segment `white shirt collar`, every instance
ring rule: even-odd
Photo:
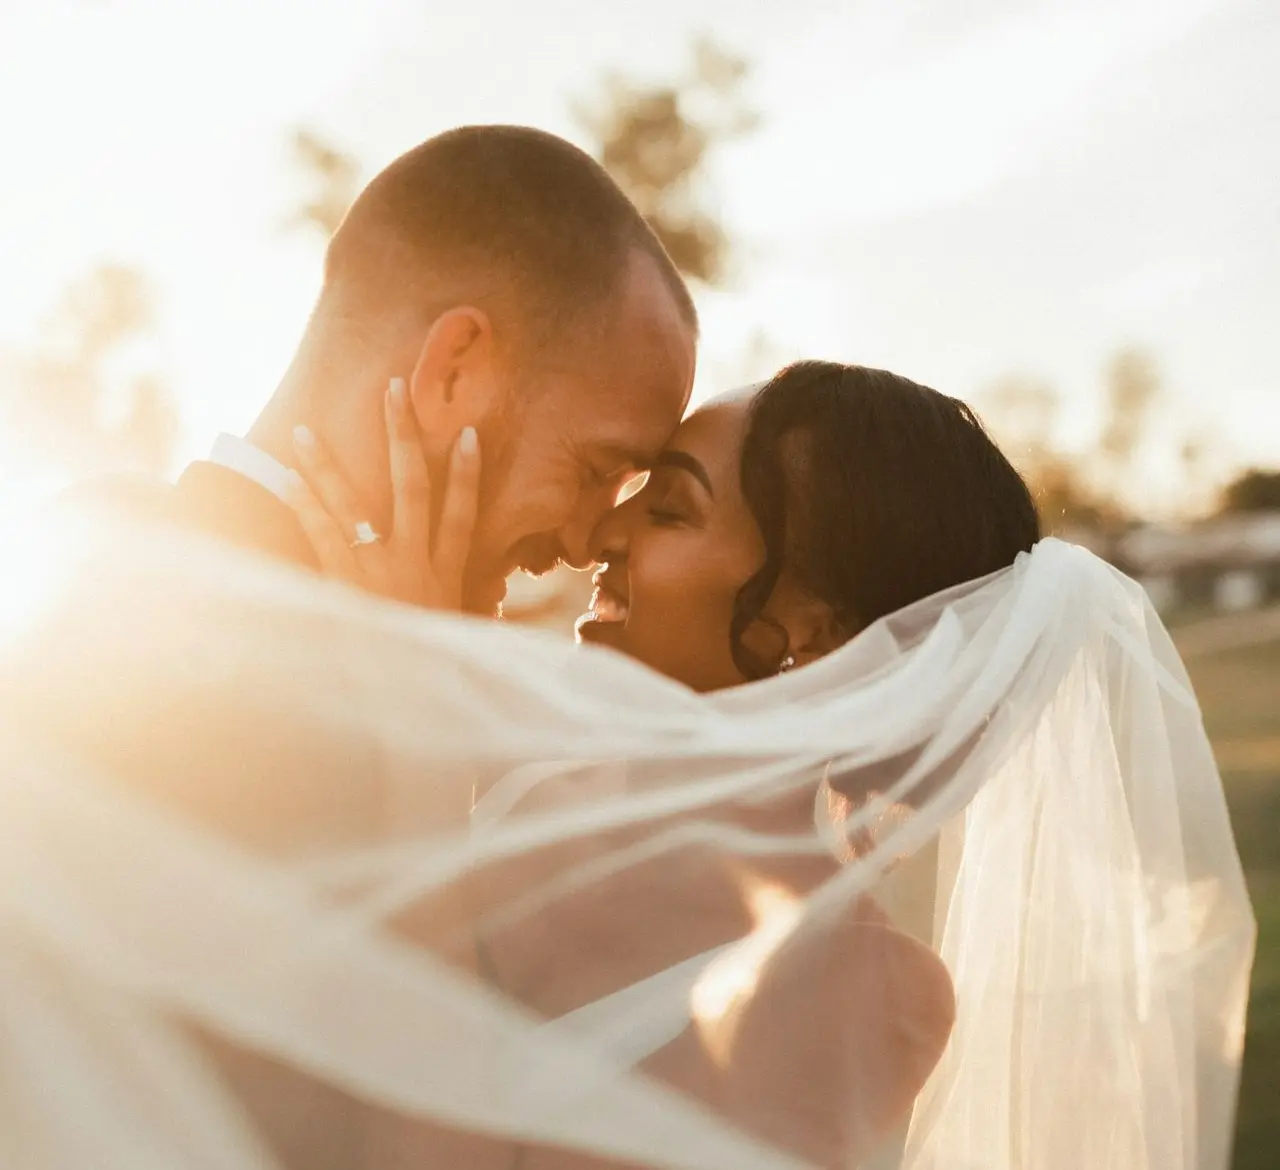
[[[260,485],[284,502],[288,502],[289,489],[294,473],[276,460],[243,438],[227,434],[221,434],[217,437],[208,461],[235,472]]]

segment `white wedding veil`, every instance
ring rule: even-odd
[[[821,662],[762,683],[701,697],[611,652],[500,624],[422,613],[171,533],[77,530],[20,571],[33,605],[0,640],[0,1162],[7,1170],[478,1167],[659,1167],[706,1170],[823,1166],[971,1170],[1226,1170],[1254,929],[1219,780],[1190,685],[1167,635],[1138,586],[1084,550],[1048,539],[1009,569],[891,615]]]

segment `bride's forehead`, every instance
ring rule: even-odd
[[[723,405],[746,406],[767,383],[762,381],[742,386],[736,387],[718,392],[707,399],[691,413],[695,414],[707,409]]]
[[[752,395],[737,395],[723,394],[704,402],[682,422],[677,434],[700,433],[714,430],[718,431],[746,418]]]
[[[744,419],[751,401],[764,383],[759,383],[720,392],[699,403],[682,421],[678,434],[699,433],[708,429],[717,429],[730,421]]]
[[[682,422],[669,446],[695,453],[709,468],[723,460],[736,458],[753,394],[744,390],[719,395],[704,402]]]

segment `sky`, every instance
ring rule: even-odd
[[[0,346],[23,344],[65,285],[106,259],[135,265],[150,277],[159,307],[159,364],[182,399],[184,457],[200,455],[219,430],[244,430],[282,375],[317,290],[322,242],[285,224],[306,190],[288,152],[291,131],[305,125],[354,154],[368,175],[432,132],[467,122],[525,122],[590,145],[571,111],[610,71],[660,83],[683,70],[692,38],[705,32],[752,65],[746,95],[761,125],[714,158],[708,193],[737,247],[730,288],[698,296],[705,324],[698,396],[765,372],[746,355],[758,331],[772,363],[809,355],[883,366],[970,400],[1010,373],[1042,377],[1064,396],[1066,436],[1080,442],[1094,424],[1104,363],[1120,346],[1139,345],[1155,356],[1174,404],[1165,421],[1211,439],[1230,461],[1280,466],[1280,5],[1249,0],[1074,0],[1070,3],[673,0],[626,3],[360,0],[0,0],[0,124],[5,160],[0,189]]]

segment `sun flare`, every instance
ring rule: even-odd
[[[62,525],[48,522],[48,516],[28,516],[19,518],[8,526],[8,555],[0,572],[0,636],[18,632],[29,626],[52,595],[59,581],[65,579],[68,542]]]
[[[720,1064],[728,1061],[732,1044],[734,1007],[750,998],[763,965],[795,927],[803,911],[803,902],[776,885],[761,883],[747,890],[745,895],[754,924],[752,931],[709,964],[690,992],[690,1015],[712,1057]]]

